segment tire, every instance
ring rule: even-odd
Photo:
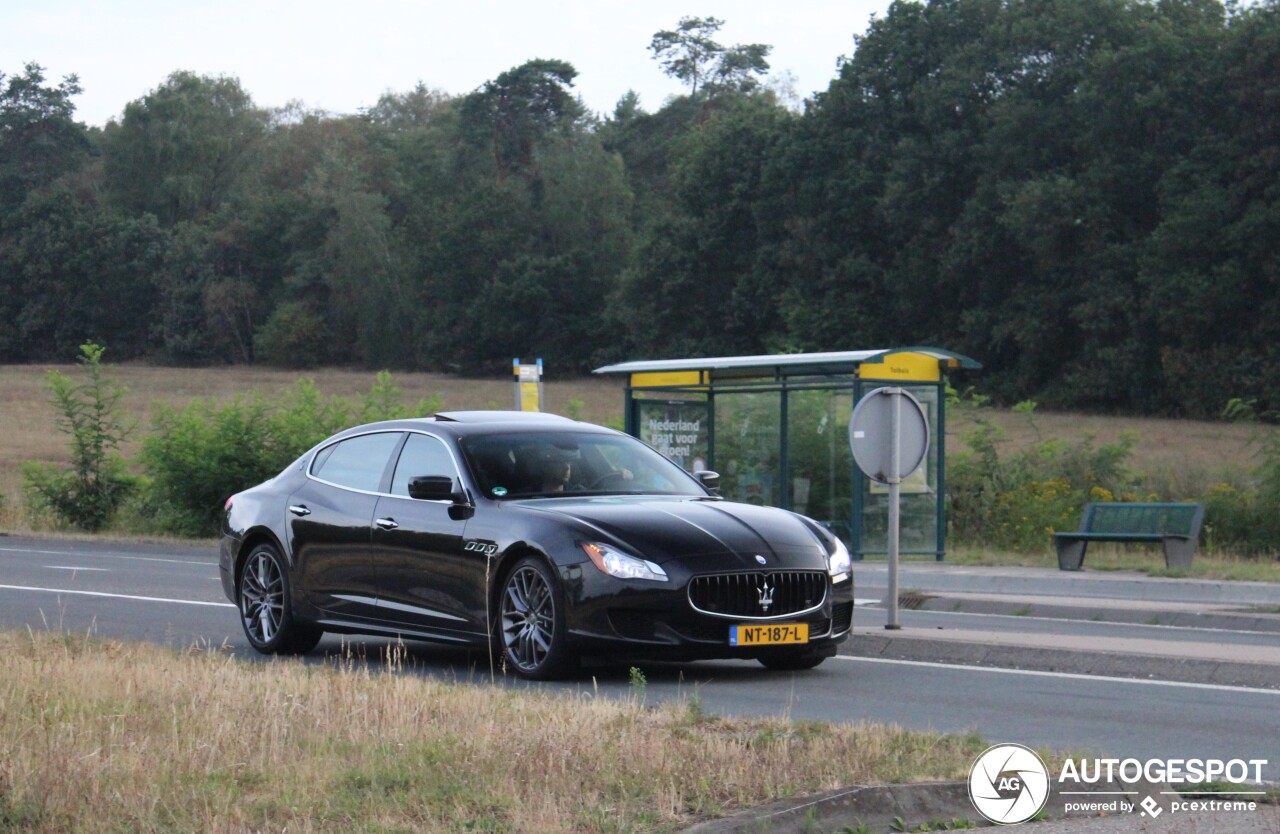
[[[242,627],[248,640],[255,650],[264,654],[303,654],[313,649],[323,635],[323,630],[296,621],[291,608],[287,569],[279,551],[271,544],[260,544],[251,551],[242,564],[237,587],[237,600]]]
[[[497,620],[497,644],[504,664],[519,676],[534,680],[546,680],[561,677],[577,666],[577,657],[569,651],[567,644],[564,607],[559,587],[551,570],[542,560],[532,557],[524,557],[517,562],[503,580]]]
[[[826,659],[826,655],[822,655],[814,652],[801,652],[766,656],[758,658],[759,662],[768,669],[776,671],[800,671],[812,669],[819,665]]]

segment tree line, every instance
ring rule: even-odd
[[[769,47],[717,44],[718,19],[686,18],[651,42],[656,65],[690,87],[650,112],[628,91],[608,115],[590,114],[573,91],[576,69],[562,60],[529,60],[462,96],[416,86],[353,115],[258,107],[236,79],[175,72],[102,129],[75,121],[76,77],[52,83],[33,62],[0,82],[0,362],[68,361],[86,340],[105,345],[115,360],[137,357],[184,365],[218,363],[325,364],[503,373],[512,356],[540,356],[556,371],[582,371],[613,360],[932,344],[970,355],[986,365],[976,383],[998,399],[1091,410],[1212,416],[1232,397],[1267,415],[1280,410],[1280,4],[1181,0],[899,0],[857,37],[830,85],[794,110],[764,83]]]

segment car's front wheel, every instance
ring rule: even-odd
[[[258,651],[265,654],[302,654],[316,647],[323,633],[320,629],[296,622],[291,609],[287,571],[279,551],[271,544],[260,544],[253,549],[242,564],[238,585],[238,601],[243,629],[251,645]]]
[[[533,557],[523,557],[512,569],[503,582],[498,625],[503,659],[516,673],[526,678],[542,680],[562,676],[576,666],[577,658],[568,650],[565,632],[565,614],[554,576],[545,562]]]

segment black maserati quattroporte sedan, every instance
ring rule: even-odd
[[[807,670],[833,654],[850,631],[854,603],[850,555],[839,539],[811,519],[779,509],[732,503],[717,496],[715,472],[688,474],[650,447],[618,431],[550,415],[495,411],[451,413],[354,427],[319,443],[273,479],[228,498],[220,554],[221,581],[254,648],[265,653],[301,653],[313,649],[324,632],[396,636],[492,650],[518,675],[538,679],[565,675],[584,656],[661,659],[755,658],[771,669]]]

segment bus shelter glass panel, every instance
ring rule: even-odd
[[[853,406],[852,387],[841,390],[802,390],[789,392],[787,404],[787,435],[786,440],[791,509],[823,523],[848,543],[852,541],[853,472],[854,468],[847,432]]]
[[[636,433],[638,437],[690,473],[707,469],[710,458],[710,406],[705,397],[683,400],[672,399],[635,401]]]
[[[717,394],[714,400],[714,465],[721,476],[721,494],[728,499],[757,505],[784,506],[780,473],[781,391],[741,392]]]
[[[939,385],[900,385],[915,396],[923,408],[930,428],[929,447],[921,466],[902,481],[900,491],[900,553],[935,555],[938,549],[938,421]],[[858,554],[885,554],[888,549],[889,485],[876,482],[859,473],[858,478],[861,483],[861,541]],[[880,386],[863,383],[861,397]]]

